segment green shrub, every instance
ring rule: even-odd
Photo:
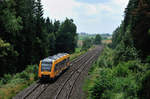
[[[125,94],[122,92],[115,92],[112,90],[106,90],[108,91],[104,91],[106,92],[102,94],[102,98],[100,99],[125,99]]]
[[[150,70],[146,72],[142,79],[141,88],[140,86],[139,95],[140,99],[150,99]]]
[[[101,99],[132,99],[136,97],[137,97],[137,93],[138,87],[136,81],[135,82],[134,77],[130,76],[129,76],[125,78],[123,77],[114,77],[113,81],[112,79],[113,84],[112,89],[108,89],[102,93],[102,95]]]
[[[129,72],[128,68],[124,66],[119,66],[122,64],[120,64],[116,67],[115,72],[117,73],[115,73],[117,77],[127,77],[128,76],[128,72]]]
[[[150,63],[150,56],[147,56],[146,61],[148,63]]]
[[[21,74],[20,72],[20,78],[27,80],[31,79],[30,78],[29,75],[30,74],[25,71],[24,70]]]
[[[13,77],[9,74],[5,74],[3,78],[2,79],[2,83],[5,84],[9,82],[12,78]]]
[[[100,77],[98,78],[97,79],[95,82],[94,86],[90,88],[92,89],[88,90],[91,92],[91,98],[94,99],[100,99],[101,98],[103,93],[108,90],[111,90],[113,86],[113,78],[111,69],[103,69],[101,70],[100,71]]]
[[[127,64],[123,62],[120,63],[115,67],[113,69],[115,76],[120,77],[127,77],[130,71],[128,68],[128,64]]]
[[[10,81],[10,85],[11,84],[15,85],[23,82],[26,80],[19,78],[15,79],[13,79]]]
[[[33,70],[34,76],[34,80],[38,80],[38,65],[34,65]]]
[[[113,62],[113,50],[107,47],[103,50],[103,51],[101,55],[98,60],[99,66],[102,67],[108,67],[112,68],[114,63]]]
[[[139,88],[137,83],[134,77],[135,76],[129,76],[125,78],[124,77],[123,86],[122,84],[123,90],[123,91],[125,94],[125,99],[133,99],[137,97],[137,93],[138,89]]]
[[[114,60],[113,60],[115,65],[116,65],[120,62],[126,62],[130,60],[137,60],[138,58],[138,51],[133,47],[129,47],[131,46],[126,47],[124,43],[122,41],[121,43],[117,45],[116,49],[114,51]]]

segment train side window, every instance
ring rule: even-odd
[[[59,65],[59,69],[61,69],[61,67],[62,63],[60,61]]]
[[[64,60],[64,65],[66,66],[67,63],[67,59]]]
[[[56,66],[56,71],[59,70],[59,63],[57,63]]]
[[[65,67],[66,63],[66,59],[64,59],[63,62],[63,67]]]
[[[57,64],[55,64],[55,68],[54,71],[58,70],[57,69]]]

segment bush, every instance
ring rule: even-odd
[[[15,76],[26,80],[30,80],[30,77],[33,76],[34,80],[37,80],[38,78],[38,66],[36,65],[28,65],[26,69],[24,69],[26,70],[19,74],[15,74],[17,75]]]
[[[35,73],[34,76],[34,80],[38,80],[38,65],[34,65],[33,69],[33,73]]]
[[[148,63],[150,63],[150,56],[147,56],[146,61]]]
[[[98,60],[98,61],[99,64],[97,64],[101,67],[108,67],[112,68],[114,63],[113,62],[113,50],[107,47],[106,47],[101,55]]]
[[[10,82],[10,84],[16,85],[25,81],[26,80],[19,78],[15,78],[17,79],[12,79]]]
[[[24,70],[21,74],[20,72],[20,78],[27,80],[31,79],[30,78],[29,75],[30,74],[25,71]]]
[[[100,71],[100,77],[98,78],[97,79],[95,82],[94,86],[89,90],[91,93],[91,98],[94,99],[100,99],[101,98],[103,93],[108,90],[111,90],[113,86],[113,78],[111,69],[103,69],[101,70]]]
[[[130,60],[137,60],[138,58],[138,51],[133,47],[129,47],[131,46],[126,47],[124,43],[122,42],[119,44],[118,44],[114,52],[114,60],[113,60],[115,65],[116,65],[120,62],[126,62]]]
[[[1,83],[5,84],[9,82],[12,78],[13,77],[9,74],[5,74],[1,81]]]
[[[140,99],[150,99],[150,70],[148,71],[147,71],[143,77],[141,85],[139,92],[139,95]]]
[[[129,72],[128,67],[121,63],[121,64],[118,65],[114,70],[116,76],[119,77],[127,77]]]
[[[146,71],[147,67],[146,64],[142,64],[140,60],[132,60],[134,61],[130,61],[126,62],[127,65],[130,70],[135,73],[142,72]]]

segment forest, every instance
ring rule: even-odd
[[[150,17],[150,1],[148,0],[129,0],[128,6],[126,8],[124,14],[124,19],[119,27],[118,26],[114,32],[113,31],[112,43],[105,47],[103,52],[99,58],[95,63],[91,69],[89,73],[91,76],[89,79],[88,77],[85,83],[84,90],[88,93],[87,96],[90,99],[150,99],[150,48],[149,44],[150,40],[150,21],[149,23]]]
[[[10,74],[23,71],[27,66],[27,65],[34,64],[38,64],[40,60],[48,56],[61,52],[73,53],[75,50],[76,45],[77,41],[77,28],[72,19],[65,18],[67,19],[61,23],[58,19],[53,21],[51,19],[43,17],[43,7],[41,3],[41,0],[0,0],[0,61],[1,65],[0,70],[0,77],[4,75],[4,74]]]

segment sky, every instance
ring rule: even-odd
[[[77,26],[77,32],[84,32],[93,34],[97,33],[101,34],[102,33],[109,33],[111,34],[121,23],[124,17],[124,11],[127,5],[129,0],[41,0],[42,2],[43,7],[44,11],[44,17],[48,17],[53,20],[58,20],[63,21],[67,18],[70,18],[74,20],[74,22]]]

